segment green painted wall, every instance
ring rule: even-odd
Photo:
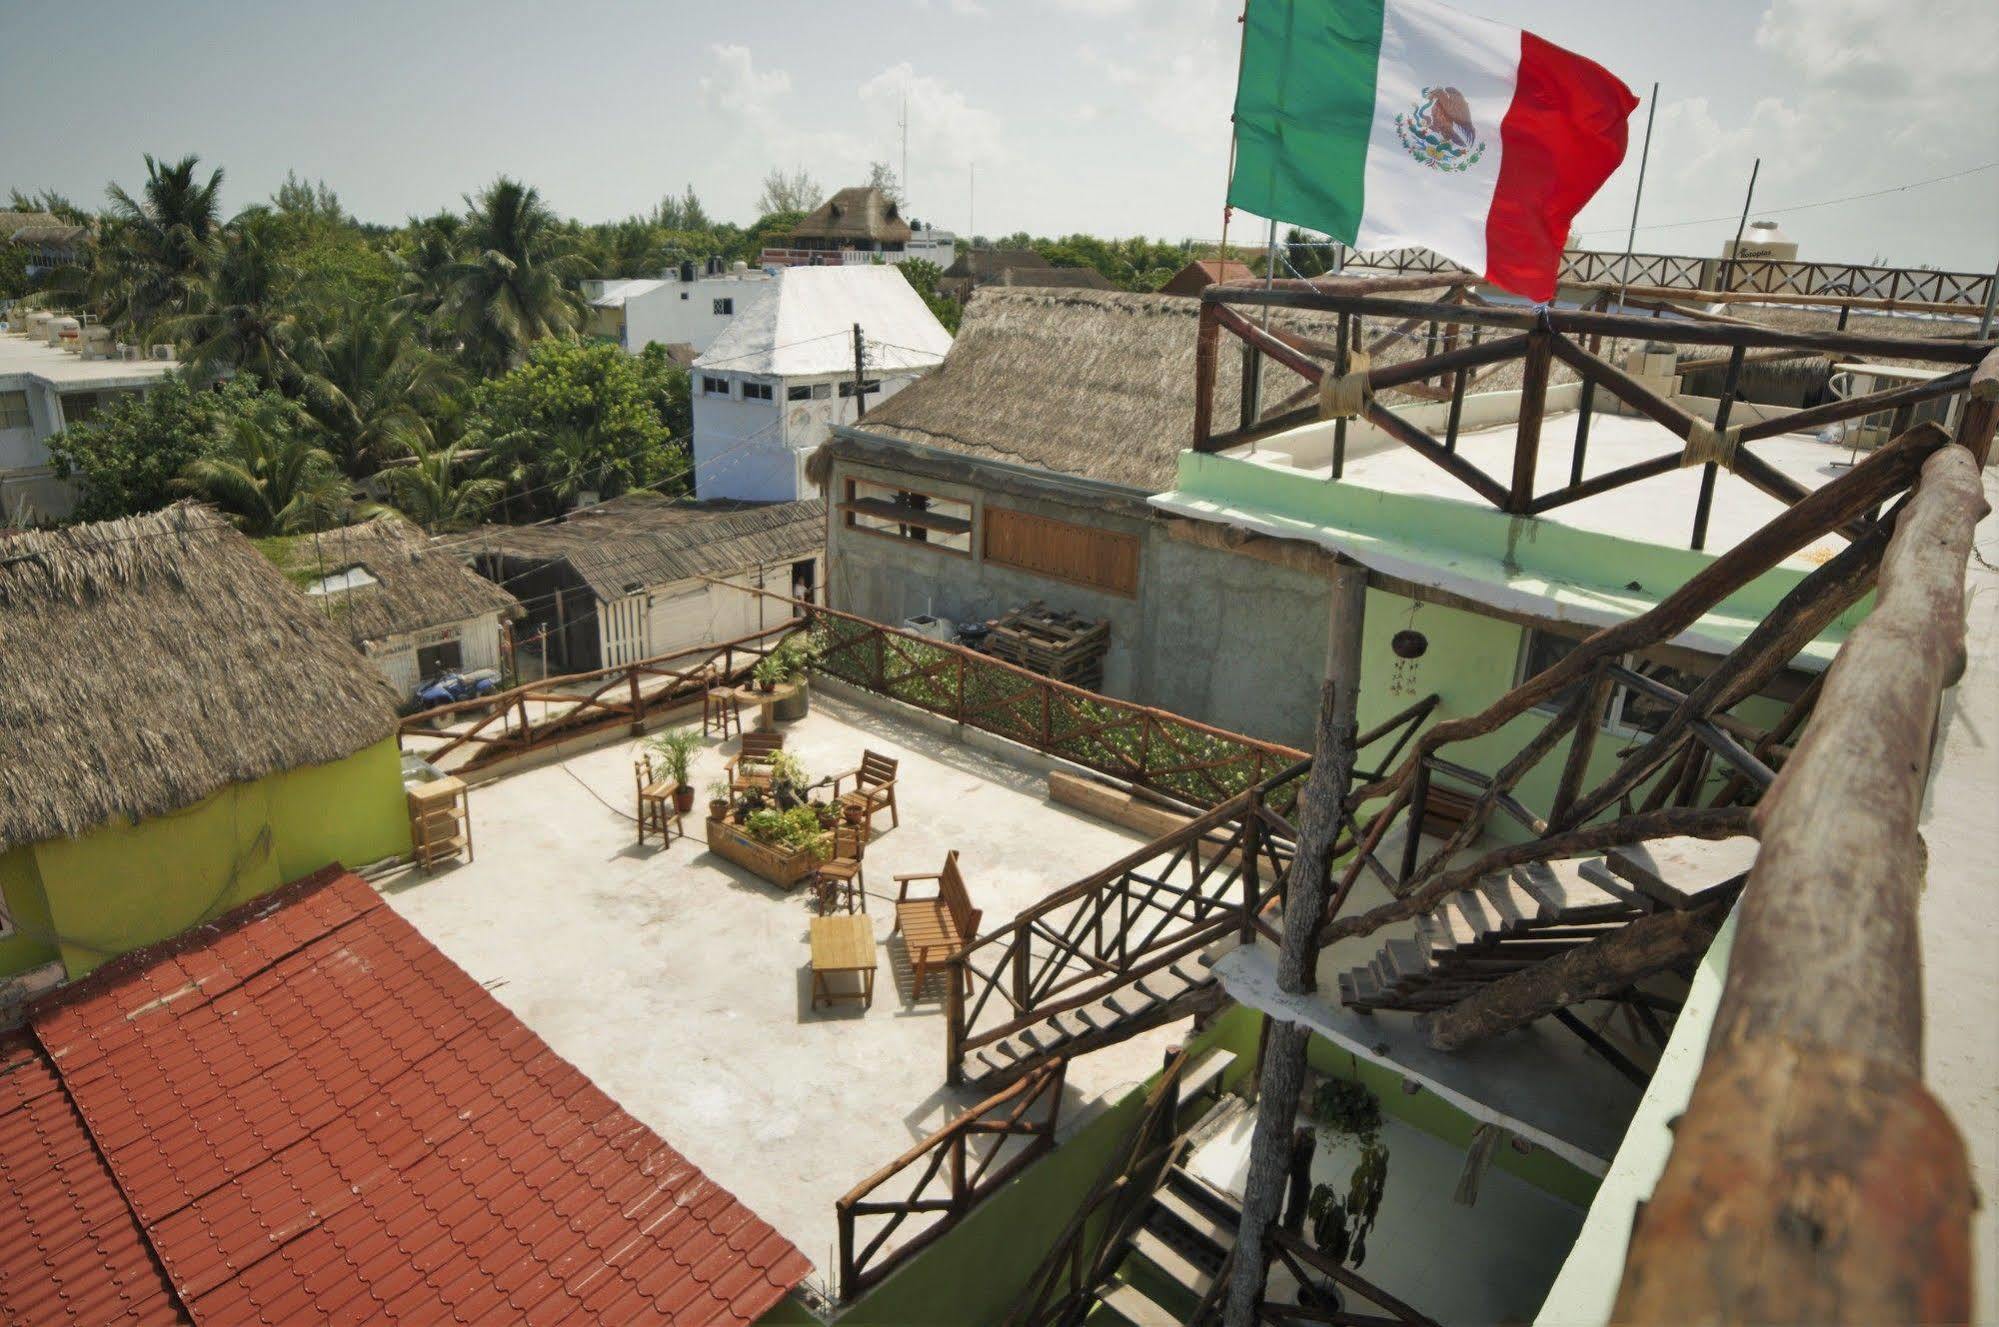
[[[0,942],[0,981],[60,957],[59,952],[53,941],[47,901],[32,845],[22,845],[0,853],[0,897],[13,924],[14,934]]]
[[[10,903],[32,893],[32,877],[10,860],[30,851],[44,913],[35,929],[40,947],[0,941],[0,977],[60,954],[71,977],[81,975],[117,954],[164,939],[333,861],[359,866],[409,851],[409,833],[395,742],[387,738],[340,761],[290,771],[252,783],[236,784],[178,812],[134,824],[112,823],[72,839],[44,841],[0,858],[0,881],[6,884]]]

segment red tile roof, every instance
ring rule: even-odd
[[[30,1017],[31,1034],[0,1043],[0,1231],[23,1229],[27,1238],[0,1238],[0,1318],[9,1323],[134,1321],[287,1322],[299,1320],[713,1323],[751,1322],[773,1306],[810,1270],[804,1255],[571,1067],[350,873],[328,872],[250,906],[230,921],[119,961],[44,1002]]]

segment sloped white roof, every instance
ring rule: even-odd
[[[660,279],[625,279],[605,281],[602,294],[589,302],[595,307],[604,308],[622,307],[628,300],[651,292],[668,283]]]
[[[889,371],[927,368],[939,364],[951,346],[951,336],[898,271],[887,265],[794,267],[781,269],[694,363],[694,367],[773,376],[800,376],[851,371],[853,363],[852,328],[857,322],[863,328],[869,370]]]

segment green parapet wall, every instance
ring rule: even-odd
[[[305,767],[228,787],[182,810],[136,823],[111,823],[71,839],[51,840],[14,849],[0,858],[0,882],[21,934],[0,943],[0,979],[59,956],[73,978],[122,953],[169,937],[333,861],[357,866],[408,853],[410,838],[397,749],[392,737],[325,765]]]

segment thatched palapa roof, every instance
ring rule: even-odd
[[[907,243],[912,234],[911,228],[902,217],[896,204],[876,187],[861,186],[841,189],[800,221],[791,232],[793,240],[810,239],[829,241],[869,240],[881,243]]]
[[[464,555],[497,554],[500,558],[533,563],[566,562],[601,601],[610,602],[639,589],[649,589],[702,575],[726,575],[757,566],[809,557],[824,549],[826,507],[821,499],[765,504],[732,502],[682,503],[648,492],[634,492],[572,514],[556,524],[528,527],[485,526],[459,544]]]
[[[503,588],[480,576],[447,552],[432,550],[421,530],[399,516],[388,514],[363,523],[321,533],[266,541],[263,550],[356,645],[497,613],[509,619],[522,616],[520,602]],[[359,567],[373,583],[312,593],[314,582]]]
[[[7,685],[0,689],[0,847],[76,835],[117,818],[134,821],[187,807],[229,784],[341,758],[394,733],[398,698],[386,679],[240,534],[206,507],[183,503],[145,516],[18,536],[0,545],[0,658],[7,662]]]

